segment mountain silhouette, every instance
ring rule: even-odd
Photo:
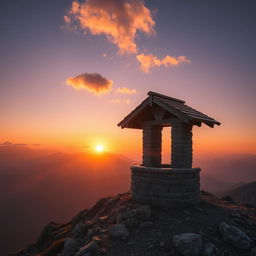
[[[0,147],[0,201],[1,205],[0,218],[1,233],[0,234],[0,240],[6,243],[0,243],[0,249],[1,255],[5,255],[12,249],[20,247],[34,239],[39,233],[43,226],[51,220],[62,222],[66,221],[83,208],[91,206],[100,198],[129,190],[130,178],[129,168],[133,161],[120,155],[104,153],[100,154],[84,153],[72,153],[52,152],[44,150],[35,150],[25,146],[16,146],[10,145]],[[14,233],[10,225],[16,229]]]
[[[256,181],[246,184],[244,184],[236,188],[225,193],[227,195],[232,197],[232,199],[239,203],[246,203],[256,206]]]

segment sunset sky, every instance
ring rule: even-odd
[[[0,28],[1,32],[0,45],[1,64],[0,75],[0,114],[1,118],[0,143],[7,141],[68,150],[86,150],[103,144],[106,151],[123,154],[137,160],[141,155],[141,130],[121,129],[116,124],[146,98],[148,91],[154,91],[185,100],[187,104],[199,110],[221,122],[221,126],[212,129],[205,125],[194,128],[194,149],[196,153],[256,153],[256,52],[255,48],[256,42],[256,1],[217,0],[213,1],[157,0],[142,1],[138,0],[92,0],[79,2],[68,0],[55,1],[51,0],[6,0],[1,2]],[[168,128],[164,133],[164,155],[168,150],[170,141]]]

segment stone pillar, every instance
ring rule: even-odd
[[[149,166],[156,167],[161,165],[161,152],[162,132],[162,126],[160,125],[147,125],[143,127],[143,165],[149,167]]]
[[[183,123],[180,121],[178,121],[173,124],[171,132],[172,143],[171,146],[171,167],[174,168],[192,168],[192,151],[193,153],[192,144],[192,125]]]

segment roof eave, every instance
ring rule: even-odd
[[[138,114],[147,106],[150,104],[150,97],[147,98],[138,106],[131,112],[122,120],[118,123],[118,127],[119,125],[122,129],[125,128],[128,123]]]

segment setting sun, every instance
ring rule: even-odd
[[[97,145],[95,148],[96,152],[100,153],[104,151],[104,146],[101,144]]]

